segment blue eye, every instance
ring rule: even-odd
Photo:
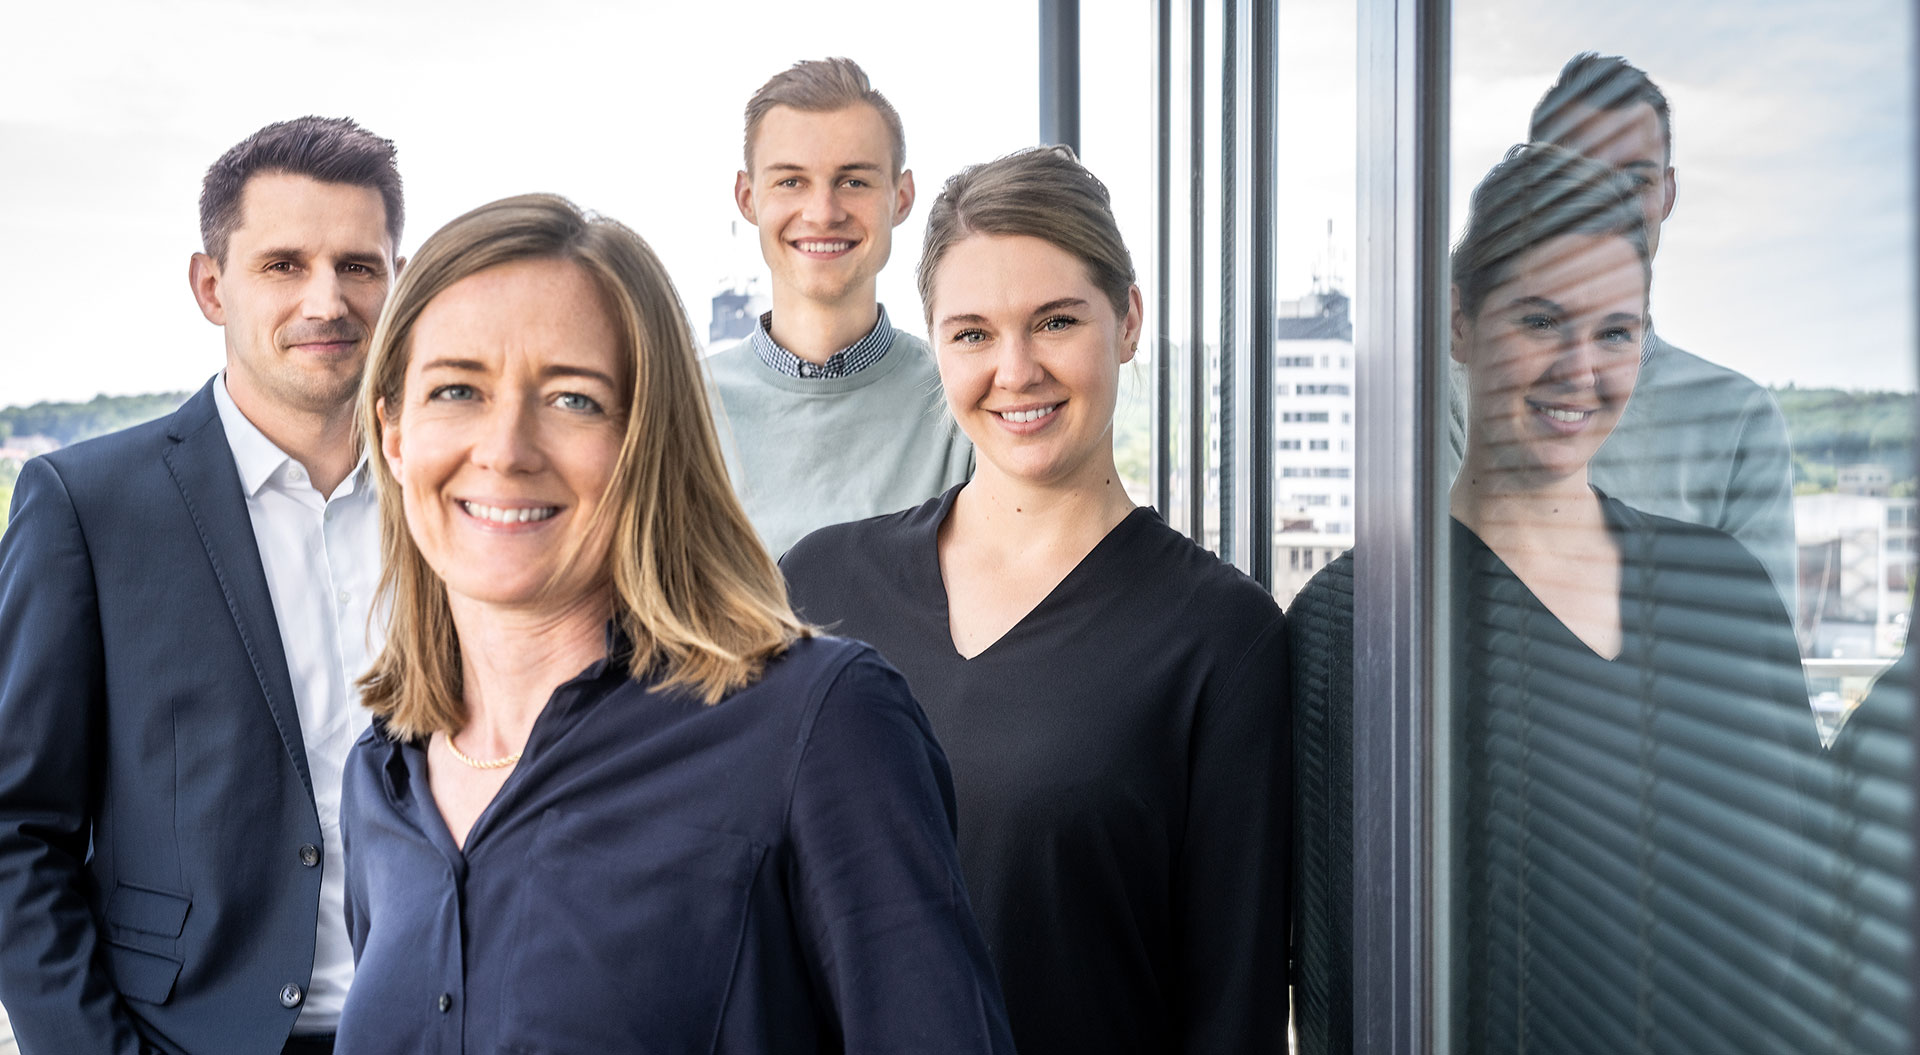
[[[1043,320],[1040,326],[1041,330],[1047,332],[1061,332],[1079,324],[1079,319],[1066,315],[1056,315]]]
[[[1538,313],[1524,315],[1520,320],[1521,326],[1525,329],[1537,332],[1548,332],[1557,330],[1557,321],[1551,316]]]
[[[564,410],[586,413],[598,413],[602,409],[599,403],[593,399],[580,393],[564,392],[556,395],[553,399],[553,404]]]
[[[987,334],[983,331],[976,329],[967,329],[955,333],[950,339],[951,343],[967,345],[979,344],[987,340]]]
[[[472,386],[461,384],[449,384],[436,387],[430,391],[427,397],[429,401],[467,401],[475,398],[476,394]]]

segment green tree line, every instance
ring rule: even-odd
[[[191,393],[185,391],[132,396],[97,396],[87,402],[41,402],[26,406],[0,408],[0,443],[10,436],[48,436],[63,446],[153,419],[177,409]]]
[[[1787,421],[1793,450],[1794,483],[1797,494],[1832,490],[1839,468],[1859,464],[1878,464],[1888,468],[1899,494],[1913,494],[1916,471],[1914,453],[1916,396],[1908,393],[1787,387],[1772,391]]]

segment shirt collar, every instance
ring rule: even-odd
[[[815,364],[803,359],[777,343],[772,337],[770,331],[772,312],[763,313],[748,340],[757,357],[771,369],[786,376],[801,378],[835,378],[853,375],[877,363],[891,348],[893,333],[884,305],[879,305],[876,325],[857,341],[829,357],[824,363]]]
[[[300,466],[279,448],[239,409],[228,391],[226,373],[222,371],[213,387],[216,407],[239,473],[244,492],[249,497],[254,497],[278,474]],[[363,475],[368,465],[364,454],[334,497],[352,493],[364,484]]]

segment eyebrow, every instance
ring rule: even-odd
[[[1549,298],[1535,295],[1526,295],[1514,299],[1505,306],[1508,310],[1524,307],[1539,307],[1544,308],[1558,315],[1568,314],[1566,308],[1560,303]]]
[[[836,167],[835,171],[844,173],[853,171],[878,173],[883,171],[883,167],[879,163],[865,162],[853,162]],[[762,166],[763,170],[783,172],[804,172],[808,171],[807,167],[796,163],[769,163]]]
[[[581,377],[599,381],[606,385],[609,389],[618,390],[620,386],[606,373],[592,368],[561,364],[553,364],[541,369],[541,375],[545,378],[568,377]],[[484,372],[487,366],[478,360],[443,357],[424,362],[420,367],[423,372],[436,369],[447,369],[466,372]]]
[[[311,253],[307,250],[289,246],[266,248],[251,255],[252,260],[290,259],[303,261],[309,259]],[[383,268],[388,265],[388,259],[383,254],[354,251],[342,254],[339,258],[342,263],[351,263]]]
[[[1036,317],[1050,312],[1068,308],[1085,308],[1089,302],[1083,298],[1073,297],[1064,297],[1047,302],[1032,309],[1029,317]],[[989,322],[985,317],[977,314],[956,314],[945,317],[940,321],[939,326],[944,327],[956,324],[976,324]]]
[[[1031,314],[1038,315],[1066,308],[1086,307],[1088,302],[1084,298],[1072,297],[1064,297],[1050,301],[1035,308]]]
[[[1508,310],[1530,306],[1542,307],[1557,315],[1565,315],[1570,314],[1562,304],[1545,297],[1530,295],[1516,298],[1505,306]],[[1644,316],[1640,314],[1621,312],[1611,312],[1601,320],[1608,324],[1623,322],[1631,322],[1637,324],[1644,324]]]

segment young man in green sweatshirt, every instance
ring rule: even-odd
[[[761,249],[772,275],[772,307],[747,339],[710,357],[717,420],[735,488],[764,543],[776,557],[817,527],[912,507],[969,477],[972,451],[945,408],[933,359],[924,341],[894,328],[876,296],[877,277],[890,255],[892,230],[910,214],[915,194],[912,173],[904,167],[904,136],[898,115],[855,62],[838,58],[798,63],[767,81],[746,108],[745,168],[736,175],[735,200],[741,214],[758,228]]]

